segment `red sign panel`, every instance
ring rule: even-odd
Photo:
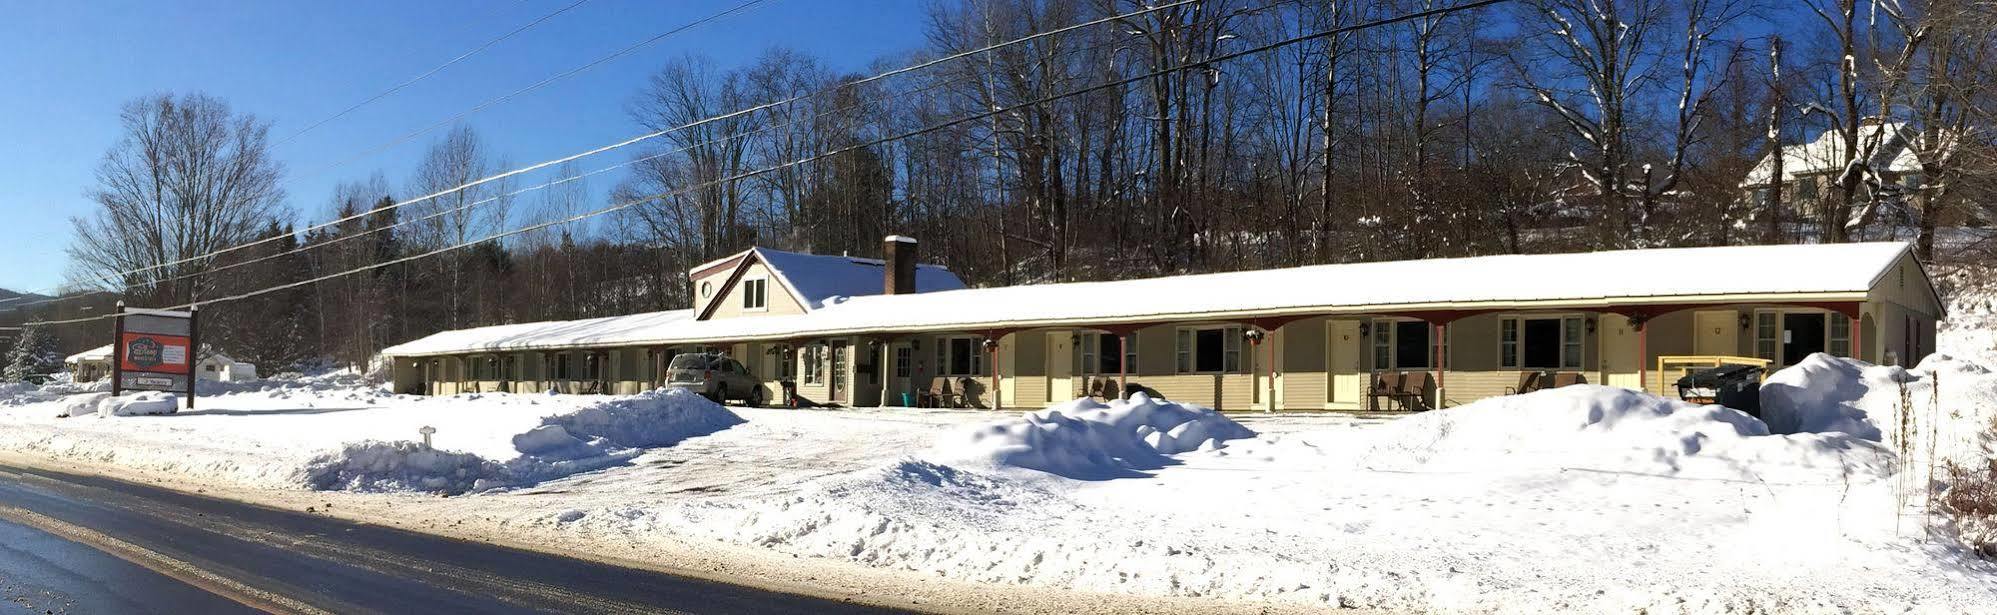
[[[187,375],[191,373],[192,355],[190,337],[142,333],[125,332],[121,340],[120,369],[129,372],[143,372]]]

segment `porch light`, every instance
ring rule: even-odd
[[[1359,326],[1359,335],[1363,338],[1370,336],[1371,328],[1370,322],[1362,321]]]
[[[981,344],[984,349],[988,351],[995,350],[999,345],[997,341],[991,338],[984,338]]]
[[[1244,339],[1255,344],[1259,344],[1263,339],[1265,334],[1262,330],[1254,328],[1248,328],[1243,331]]]
[[[1584,319],[1584,324],[1587,334],[1595,334],[1597,330],[1597,318],[1593,316],[1590,316]]]
[[[1752,320],[1750,316],[1746,314],[1740,314],[1738,317],[1738,323],[1741,330],[1746,330],[1750,328]]]

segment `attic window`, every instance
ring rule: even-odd
[[[767,279],[744,280],[742,293],[744,309],[767,309]]]

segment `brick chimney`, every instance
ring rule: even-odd
[[[916,273],[918,245],[914,238],[898,235],[890,235],[883,239],[883,259],[885,263],[884,295],[916,294]]]

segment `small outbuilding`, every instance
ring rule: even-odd
[[[238,382],[258,379],[255,364],[237,361],[204,344],[196,372],[198,379],[223,382]],[[75,382],[90,382],[110,376],[112,361],[112,346],[105,345],[68,356],[63,362]]]

